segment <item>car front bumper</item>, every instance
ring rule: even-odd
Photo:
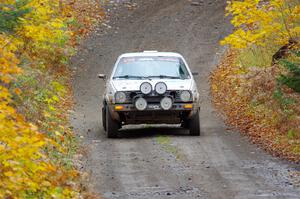
[[[141,111],[137,109],[133,104],[114,104],[108,105],[112,116],[114,120],[121,121],[126,121],[125,123],[131,124],[152,123],[178,123],[184,118],[186,119],[192,117],[200,108],[197,103],[174,103],[171,109],[167,110],[162,109],[159,104],[148,104],[147,108]]]
[[[172,108],[168,110],[163,110],[159,104],[148,104],[146,109],[141,111],[137,109],[136,108],[133,104],[119,104],[111,105],[112,111],[119,112],[125,112],[136,111],[140,112],[147,111],[189,111],[194,109],[197,108],[196,104],[194,103],[176,103],[174,104],[173,104]]]

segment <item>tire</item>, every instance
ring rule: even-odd
[[[110,138],[117,138],[118,136],[119,123],[112,118],[110,112],[108,108],[108,107],[107,105],[105,110],[106,116],[106,127],[107,137]]]
[[[189,124],[187,120],[183,120],[181,123],[181,127],[187,129],[190,127],[188,126]]]
[[[102,110],[102,125],[105,132],[106,130],[106,105],[103,105]]]
[[[193,136],[200,136],[200,125],[199,110],[198,110],[194,116],[190,119],[188,123],[189,123],[188,127],[189,126],[190,135]]]

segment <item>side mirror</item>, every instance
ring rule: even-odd
[[[105,80],[106,79],[106,75],[104,74],[98,74],[98,78]]]
[[[192,72],[193,77],[194,76],[198,76],[200,74],[197,72]]]

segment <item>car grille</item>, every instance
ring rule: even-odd
[[[166,96],[171,96],[173,98],[174,102],[181,102],[180,97],[180,91],[168,91],[163,95],[159,95],[154,92],[150,94],[145,96],[141,92],[137,91],[138,92],[125,92],[127,100],[126,99],[126,103],[133,103],[134,99],[140,96],[146,99],[148,103],[160,103],[161,99]]]

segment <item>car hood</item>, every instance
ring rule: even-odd
[[[112,82],[111,82],[116,91],[136,91],[140,90],[140,85],[144,82],[149,82],[152,86],[153,90],[158,82],[163,82],[167,85],[167,89],[170,90],[190,90],[192,85],[192,79],[183,79],[185,80],[177,79],[152,79],[150,80],[112,80]]]

